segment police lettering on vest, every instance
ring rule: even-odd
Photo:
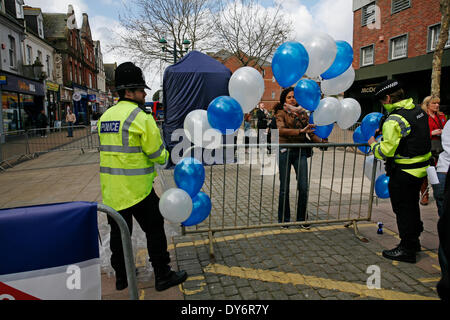
[[[120,125],[120,121],[104,121],[106,122],[101,122],[101,126],[100,131],[102,133],[119,133]]]

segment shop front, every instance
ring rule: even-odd
[[[60,92],[59,85],[50,81],[46,81],[46,90],[47,88],[46,97],[47,113],[50,127],[54,127],[56,122],[61,121],[60,98]]]
[[[74,85],[73,86],[73,90],[74,90],[72,98],[73,102],[73,112],[75,115],[77,119],[77,124],[81,125],[86,124],[84,125],[88,125],[88,97],[87,88]]]
[[[8,132],[20,130],[26,130],[36,128],[37,124],[36,122],[39,114],[44,107],[44,103],[45,89],[43,83],[31,80],[14,75],[1,72],[0,77],[3,79],[1,87],[2,111],[1,116],[2,132]]]
[[[73,110],[73,89],[62,86],[61,85],[60,92],[60,102],[61,100],[60,116],[61,122],[56,122],[59,125],[63,125],[60,123],[65,123],[66,116],[69,108]],[[57,126],[56,124],[55,127]]]

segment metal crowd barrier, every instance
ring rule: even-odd
[[[12,167],[14,163],[21,160],[24,158],[32,159],[32,156],[29,151],[28,136],[26,132],[22,130],[20,131],[14,131],[8,132],[1,137],[0,138],[0,170],[5,170],[8,168]]]
[[[73,137],[68,136],[69,127],[40,128],[21,131],[7,132],[4,136],[4,143],[0,143],[0,170],[5,170],[24,158],[31,159],[40,154],[55,151],[81,150],[84,154],[84,150],[99,149],[99,140],[97,132],[91,132],[91,126],[72,126]]]
[[[217,232],[283,227],[299,227],[306,224],[311,225],[339,223],[345,223],[347,228],[352,225],[356,236],[362,241],[368,241],[360,235],[357,226],[357,222],[371,220],[374,195],[375,165],[372,171],[372,179],[368,179],[364,173],[366,156],[358,151],[357,146],[368,146],[364,144],[335,143],[323,144],[309,144],[263,145],[251,144],[247,146],[252,150],[247,155],[244,144],[222,146],[232,150],[237,147],[237,163],[209,166],[205,166],[206,177],[202,191],[208,194],[212,202],[212,211],[208,218],[200,224],[190,227],[182,227],[182,234],[207,233],[209,237],[210,253],[213,257],[213,235]],[[280,185],[280,177],[277,151],[287,147],[298,148],[313,147],[314,153],[307,161],[308,165],[306,219],[302,221],[296,221],[299,192],[297,187],[295,170],[291,167],[289,188],[290,222],[278,222],[278,209]],[[164,170],[162,180],[173,181],[173,171]],[[269,145],[272,149],[272,154],[268,154],[266,149]],[[283,218],[286,212],[285,206],[283,206]]]
[[[138,300],[138,293],[134,259],[130,232],[126,223],[123,217],[115,210],[108,206],[97,203],[97,211],[105,213],[109,216],[117,223],[120,229],[123,249],[125,265],[126,269],[130,300]]]

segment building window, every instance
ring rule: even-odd
[[[360,65],[361,67],[371,65],[375,64],[374,63],[374,45],[369,45],[371,46],[368,46],[361,48],[361,56]]]
[[[376,6],[375,2],[373,2],[367,5],[362,8],[362,17],[361,26],[364,26],[372,24],[376,22]]]
[[[272,92],[272,96],[271,94],[273,100],[274,99],[276,98],[276,94],[273,90]]]
[[[38,31],[39,37],[44,38],[43,24],[43,20],[42,17],[39,17],[37,21],[38,25]]]
[[[42,53],[41,51],[38,51],[38,56],[37,57],[40,63],[42,64],[43,60]]]
[[[89,88],[93,88],[92,85],[92,76],[93,75],[89,74]]]
[[[31,65],[33,64],[32,55],[32,47],[28,45],[27,44],[26,60],[27,65]]]
[[[436,25],[430,26],[428,32],[428,49],[429,51],[433,51],[436,49],[440,35],[441,25],[439,24]],[[445,43],[445,48],[449,48],[450,46],[450,29],[449,31],[449,38],[446,44]]]
[[[46,57],[47,73],[48,78],[49,77],[51,72],[50,67],[50,57],[48,54]]]
[[[14,1],[16,2],[16,18],[19,19],[24,19],[23,5],[23,1],[19,1],[18,0]]]
[[[408,55],[408,35],[403,35],[398,37],[390,39],[390,45],[389,49],[390,53],[389,56],[389,60],[393,60],[407,57]]]
[[[15,38],[11,36],[8,36],[9,40],[9,45],[10,43],[9,49],[10,68],[15,68],[16,66],[16,45]]]
[[[394,14],[404,10],[411,7],[411,1],[409,0],[392,0],[391,9],[391,14]]]

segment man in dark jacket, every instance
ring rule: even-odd
[[[45,111],[43,108],[37,118],[37,126],[39,130],[41,137],[47,137],[46,134],[46,128],[48,124],[48,120],[46,114],[45,116]]]

